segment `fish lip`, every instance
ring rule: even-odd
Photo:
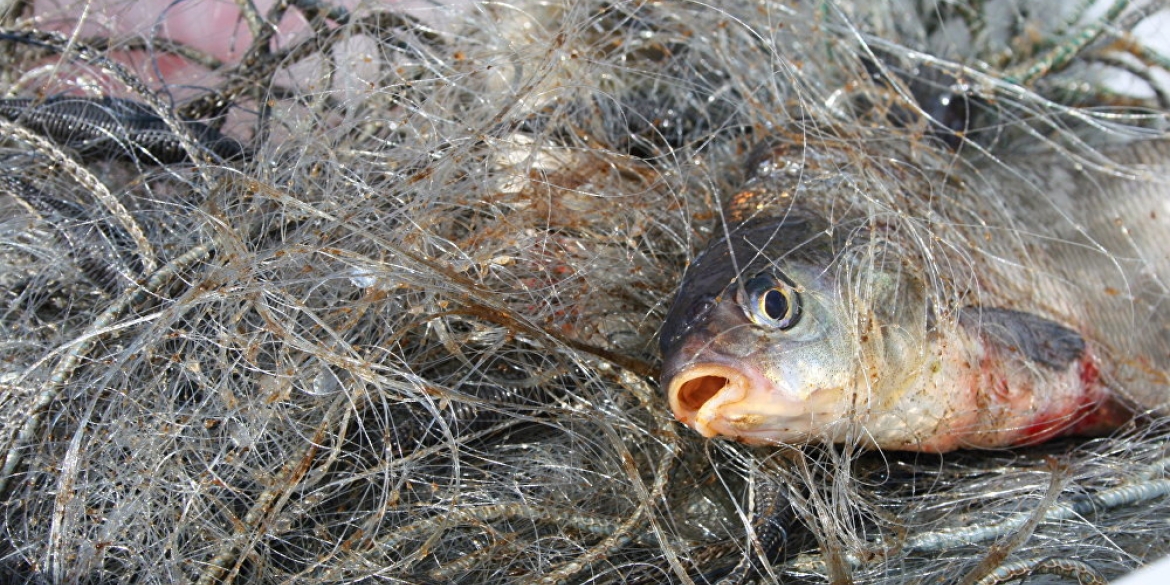
[[[777,384],[747,360],[723,360],[718,356],[706,356],[700,360],[668,360],[663,372],[662,384],[666,390],[670,406],[677,419],[707,438],[722,437],[753,445],[787,445],[804,443],[826,433],[831,434],[832,421],[837,420],[832,405],[843,390],[836,387],[823,387],[803,395]]]
[[[768,436],[768,428],[745,428],[743,417],[729,417],[728,413],[737,410],[752,410],[734,408],[738,403],[776,394],[774,384],[759,372],[739,364],[733,366],[716,362],[706,361],[688,364],[669,376],[667,382],[667,392],[670,405],[675,417],[707,438],[722,436],[752,443],[774,442]]]
[[[698,363],[681,369],[669,378],[667,393],[671,409],[677,419],[709,439],[721,433],[712,425],[712,415],[719,406],[740,401],[747,395],[747,377],[737,368],[715,363]],[[709,385],[719,378],[726,380],[716,388]],[[712,409],[712,399],[717,401]]]

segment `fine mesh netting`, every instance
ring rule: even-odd
[[[865,452],[853,446],[754,447],[704,438],[674,421],[657,381],[657,335],[688,261],[726,224],[719,203],[740,185],[752,147],[786,124],[849,128],[861,158],[884,157],[883,139],[938,153],[961,175],[977,157],[1012,169],[1043,147],[1103,173],[1125,174],[1129,166],[1098,154],[1110,144],[1159,136],[1167,126],[1166,57],[1145,41],[1164,35],[1167,12],[1156,2],[685,2],[561,0],[442,5],[320,2],[17,2],[0,2],[0,76],[13,113],[0,112],[0,446],[0,581],[16,583],[851,583],[973,583],[1032,573],[1029,584],[1112,578],[1170,553],[1166,427],[1152,415],[1102,439],[1075,438],[1018,450],[937,455]],[[794,512],[779,551],[760,545],[759,502],[772,497]],[[972,217],[997,202],[974,198]]]

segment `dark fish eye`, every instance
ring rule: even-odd
[[[787,289],[773,288],[766,291],[759,299],[759,307],[763,314],[769,318],[778,321],[786,319],[791,308],[787,295],[788,293]]]
[[[760,325],[786,330],[791,329],[801,320],[801,299],[793,284],[785,279],[764,272],[749,280],[744,287],[749,300],[745,305],[745,309],[752,321]]]

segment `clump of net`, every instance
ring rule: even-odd
[[[1100,10],[994,2],[861,4],[734,2],[721,4],[558,0],[431,7],[408,14],[385,6],[291,2],[260,10],[245,1],[225,51],[215,55],[167,37],[168,10],[127,29],[124,5],[11,3],[4,14],[2,79],[6,96],[116,96],[148,104],[173,131],[187,160],[161,166],[141,155],[89,158],[5,121],[0,154],[4,212],[0,219],[0,416],[3,420],[0,567],[12,583],[707,583],[716,581],[906,583],[1008,579],[1012,571],[1115,576],[1169,552],[1165,428],[1142,420],[1109,438],[1072,440],[1009,452],[925,456],[812,446],[796,452],[707,441],[673,421],[656,381],[656,334],[687,260],[720,228],[719,200],[739,184],[750,148],[785,123],[808,122],[919,136],[923,147],[1007,154],[1050,143],[1090,163],[1101,144],[1157,134],[1165,128],[1164,59],[1132,34],[1163,12],[1122,1]],[[752,502],[779,489],[796,513],[780,553],[760,550]],[[245,156],[224,161],[184,124],[196,118],[245,144]]]

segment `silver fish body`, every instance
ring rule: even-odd
[[[1170,141],[1142,142],[1103,151],[1119,164],[1096,170],[1057,151],[1021,154],[1013,165],[989,158],[975,163],[929,142],[895,136],[881,142],[855,136],[805,136],[776,139],[752,163],[744,190],[730,198],[725,215],[732,228],[709,244],[688,269],[660,336],[664,362],[661,381],[676,417],[706,436],[723,436],[754,444],[789,444],[809,441],[852,442],[880,448],[940,452],[969,447],[997,447],[1035,443],[1058,435],[1098,433],[1114,428],[1140,411],[1164,411],[1170,403],[1170,254]]]

